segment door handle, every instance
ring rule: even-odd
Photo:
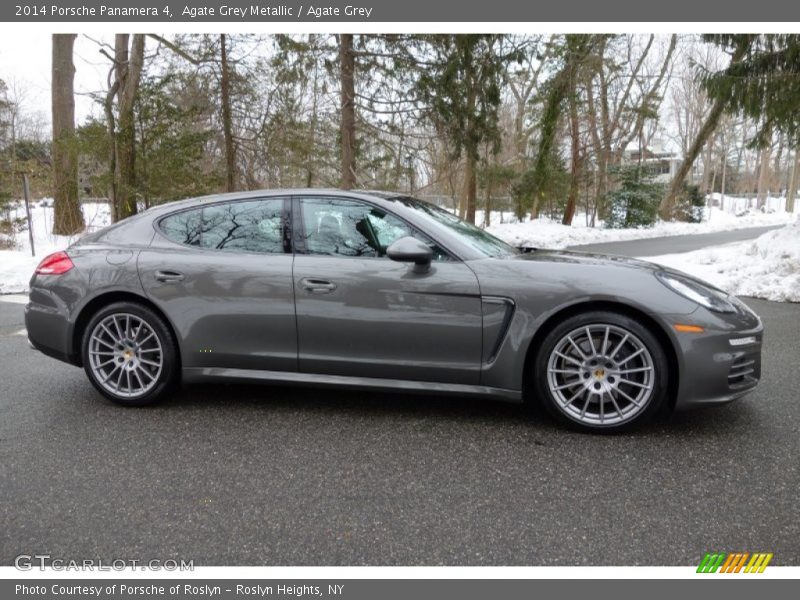
[[[184,275],[181,272],[160,270],[155,272],[155,280],[162,282],[175,282],[180,281],[184,279]]]
[[[314,278],[302,278],[300,283],[304,289],[312,293],[329,293],[334,291],[337,287],[335,283],[324,279]]]

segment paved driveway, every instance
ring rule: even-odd
[[[767,232],[781,226],[770,226],[715,232],[711,233],[661,237],[571,246],[569,250],[604,253],[640,257],[687,252],[715,246],[754,239]]]
[[[800,394],[800,371],[797,367],[800,305],[749,302],[765,319],[767,336],[762,385],[749,397],[728,407],[683,414],[633,434],[618,436],[581,435],[562,430],[542,416],[529,417],[520,407],[490,401],[268,387],[190,387],[165,404],[149,409],[122,409],[107,403],[91,388],[82,371],[29,350],[25,338],[14,333],[22,327],[22,306],[0,302],[0,564],[10,564],[17,554],[47,553],[62,558],[194,559],[197,565],[379,564],[614,565],[696,564],[707,550],[775,552],[774,564],[800,564]]]

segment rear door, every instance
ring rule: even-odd
[[[300,371],[308,373],[468,384],[479,384],[482,332],[481,300],[476,276],[464,263],[454,258],[397,216],[362,200],[320,196],[296,198],[293,205],[295,253],[294,271]],[[429,271],[420,274],[412,265],[389,260],[385,250],[395,239],[412,234],[433,246],[434,260]]]
[[[138,264],[141,280],[147,294],[171,318],[180,338],[183,367],[220,367],[282,371],[297,371],[297,345],[292,277],[292,259],[288,229],[289,199],[270,197],[211,204],[178,212],[161,219],[152,245],[140,254]]]

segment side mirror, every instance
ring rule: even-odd
[[[400,262],[413,262],[415,265],[415,271],[420,272],[427,271],[433,258],[433,251],[427,244],[413,237],[407,236],[399,239],[394,242],[388,247],[386,252],[388,257],[392,260]]]

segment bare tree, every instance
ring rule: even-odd
[[[669,190],[660,204],[659,213],[662,219],[667,220],[671,219],[685,180],[702,149],[715,130],[726,106],[725,100],[721,98],[714,102],[703,124],[699,129],[695,138],[685,155],[671,182]],[[739,43],[731,56],[730,65],[735,65],[743,59],[748,49],[748,43]]]
[[[231,192],[236,190],[236,160],[232,129],[230,87],[230,74],[227,53],[227,43],[225,34],[220,34],[220,68],[221,72],[220,83],[221,106],[222,114],[226,172],[226,191]]]
[[[145,34],[134,34],[131,39],[130,34],[116,34],[114,53],[114,82],[113,87],[116,91],[117,109],[116,130],[114,135],[115,161],[115,200],[113,214],[116,221],[137,213],[136,192],[135,152],[136,147],[134,109],[144,62]]]
[[[76,34],[53,34],[52,39],[52,111],[53,133],[53,177],[54,211],[53,234],[72,235],[84,230],[85,226],[78,196],[78,155],[75,134],[75,119],[73,50]]]
[[[536,124],[530,117],[530,106],[535,95],[539,89],[542,71],[552,57],[555,47],[555,35],[551,35],[548,42],[543,44],[543,49],[540,50],[541,38],[537,36],[521,40],[511,39],[511,43],[517,44],[525,49],[523,64],[516,69],[512,64],[505,76],[505,82],[513,100],[513,145],[515,153],[515,161],[520,170],[525,170],[528,162],[531,138],[536,129]]]
[[[341,120],[340,124],[341,148],[341,189],[351,189],[356,186],[355,153],[355,82],[354,78],[355,64],[355,54],[353,46],[353,34],[339,34],[339,43],[340,76],[341,94]]]
[[[641,140],[647,123],[657,117],[664,90],[670,78],[672,63],[678,40],[677,35],[672,34],[664,50],[662,44],[656,44],[656,35],[649,35],[643,45],[639,40],[641,36],[629,35],[620,38],[601,36],[593,57],[597,67],[589,73],[589,81],[586,87],[587,117],[597,169],[597,183],[595,187],[595,207],[599,206],[609,188],[611,167],[620,163],[627,148],[634,141]]]
[[[567,225],[571,225],[576,210],[582,172],[583,157],[580,136],[580,123],[578,115],[578,105],[577,92],[574,88],[568,99],[571,148],[571,174],[569,190],[567,201],[562,220],[562,224]]]

